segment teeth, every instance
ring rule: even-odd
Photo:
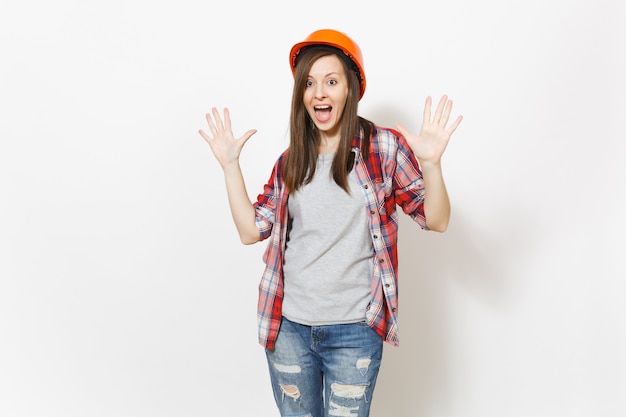
[[[315,109],[318,110],[326,110],[330,108],[330,106],[315,106]]]

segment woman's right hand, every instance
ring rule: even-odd
[[[202,130],[198,130],[200,134],[210,146],[213,153],[223,169],[233,163],[237,164],[242,149],[244,145],[251,136],[256,133],[255,129],[247,131],[244,135],[239,138],[234,138],[231,127],[231,122],[228,108],[224,108],[223,115],[223,122],[217,109],[213,106],[212,113],[206,113],[206,118],[213,138]]]

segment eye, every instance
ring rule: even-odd
[[[329,79],[328,82],[329,85],[335,85],[337,84],[337,80],[333,79]]]
[[[307,86],[305,87],[309,87],[313,86],[313,82],[311,80],[307,80],[305,85]]]

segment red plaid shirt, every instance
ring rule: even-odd
[[[371,301],[365,314],[365,320],[385,341],[393,345],[399,345],[397,314],[398,305],[397,284],[398,256],[397,252],[398,222],[397,205],[423,228],[427,229],[424,213],[424,184],[418,163],[409,146],[399,132],[378,126],[370,141],[369,155],[362,155],[360,151],[361,136],[356,137],[353,143],[353,150],[356,154],[355,172],[367,202],[370,233],[374,252],[374,272],[371,278]],[[287,202],[289,193],[281,177],[281,168],[285,153],[283,153],[275,164],[269,179],[254,205],[256,212],[256,223],[262,240],[269,239],[263,258],[266,265],[259,287],[258,312],[258,329],[259,343],[266,348],[273,348],[279,331],[282,315],[283,285],[283,259],[287,235],[288,213]]]

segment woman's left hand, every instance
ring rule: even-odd
[[[445,94],[440,100],[435,112],[434,116],[431,121],[431,109],[432,99],[429,95],[426,99],[424,110],[423,124],[418,135],[416,136],[412,134],[404,127],[400,125],[396,125],[397,128],[407,141],[420,163],[429,163],[438,165],[452,135],[461,122],[464,117],[458,116],[456,120],[448,127],[447,126],[451,112],[453,103]]]

